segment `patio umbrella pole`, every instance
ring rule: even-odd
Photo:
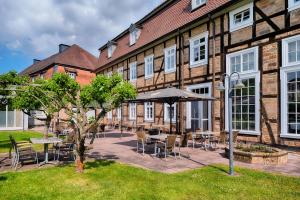
[[[170,135],[172,135],[172,103],[170,100],[169,109],[170,107],[169,116],[170,130]]]

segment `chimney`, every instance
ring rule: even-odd
[[[41,61],[42,60],[37,59],[33,59],[33,64],[35,64]]]
[[[70,47],[69,45],[63,44],[59,44],[59,53],[61,53]]]

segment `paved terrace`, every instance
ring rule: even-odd
[[[93,148],[89,152],[89,157],[97,159],[107,159],[147,169],[165,173],[174,173],[192,169],[194,169],[213,164],[223,164],[228,165],[228,159],[224,158],[224,150],[220,149],[212,151],[206,151],[198,146],[193,149],[190,147],[181,149],[182,157],[176,159],[172,156],[168,157],[166,161],[164,158],[158,158],[150,155],[153,153],[153,147],[148,149],[145,155],[136,152],[136,136],[132,133],[127,132],[123,134],[123,137],[119,137],[122,135],[117,131],[106,132],[106,138],[98,138],[94,140]],[[284,165],[274,166],[269,166],[254,164],[250,164],[238,162],[234,162],[237,167],[238,166],[278,173],[286,174],[287,175],[300,176],[300,152],[290,152],[288,158],[288,163]],[[10,161],[7,154],[0,154],[0,172],[7,171],[11,171],[10,165]],[[27,164],[18,170],[28,170],[38,168],[36,164]],[[50,167],[54,165],[48,165],[45,167]],[[43,156],[41,152],[39,156]]]
[[[181,149],[182,157],[176,159],[172,156],[168,157],[166,161],[164,158],[158,158],[151,155],[154,148],[150,148],[144,155],[136,152],[136,138],[134,134],[130,133],[123,133],[123,137],[119,137],[122,135],[118,132],[115,131],[106,133],[106,138],[99,138],[94,141],[93,148],[90,152],[90,156],[91,156],[97,159],[104,159],[115,160],[115,161],[156,171],[167,173],[173,173],[198,168],[212,164],[228,164],[228,159],[224,158],[224,150],[220,149],[212,151],[210,150],[206,151],[199,147],[199,146],[194,149],[191,147]],[[268,166],[256,164],[250,164],[239,162],[235,162],[235,165],[238,166],[261,170],[289,175],[300,176],[300,153],[289,153],[288,159],[288,163],[284,165],[274,166]]]

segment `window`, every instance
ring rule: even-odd
[[[135,44],[138,39],[140,35],[140,29],[137,28],[133,29],[130,33],[130,45],[131,45]]]
[[[76,73],[72,72],[68,72],[68,74],[71,78],[75,80],[76,78]]]
[[[165,72],[167,73],[174,72],[176,69],[176,45],[173,46],[168,48],[167,48],[164,50],[165,54]]]
[[[232,124],[233,130],[239,130],[241,133],[259,135],[260,120],[259,105],[259,89],[260,77],[258,69],[258,47],[248,49],[227,55],[227,69],[228,74],[235,72],[239,72],[243,83],[245,87],[241,89],[235,89],[234,86],[237,80],[233,80],[231,84],[233,85],[232,96]],[[228,113],[228,94],[226,91],[226,113]],[[226,128],[228,131],[228,118],[226,118]],[[228,80],[225,85],[228,87]]]
[[[58,71],[58,66],[56,64],[53,68],[53,73],[59,72]]]
[[[283,40],[283,49],[282,47],[283,62],[281,70],[281,131],[281,137],[300,138],[300,35],[293,37]]]
[[[154,103],[152,102],[146,102],[148,103],[144,103],[144,115],[145,113],[144,117],[145,121],[154,121]]]
[[[113,54],[114,50],[115,52],[116,46],[114,45],[109,45],[108,48],[108,58],[111,58]]]
[[[190,67],[194,67],[207,64],[207,57],[208,53],[207,46],[208,36],[208,32],[204,33],[195,37],[190,40]]]
[[[107,112],[107,117],[108,119],[112,119],[112,111],[108,111],[110,112]]]
[[[135,120],[136,118],[136,104],[134,103],[130,103],[129,106],[129,120]]]
[[[166,122],[170,122],[170,112],[171,110],[172,122],[176,122],[176,104],[175,102],[172,106],[172,108],[170,111],[170,105],[168,104],[164,104],[164,121]]]
[[[289,11],[290,11],[300,8],[300,0],[289,0],[289,2],[287,3],[289,3],[288,7]]]
[[[300,35],[292,37],[283,40],[283,66],[290,66],[300,64]]]
[[[108,77],[112,77],[112,71],[108,72],[107,72],[106,76]]]
[[[145,79],[153,77],[153,61],[154,55],[150,55],[150,56],[145,57]]]
[[[31,77],[31,81],[34,82],[35,82],[35,77]]]
[[[122,117],[122,109],[120,106],[119,109],[118,107],[116,111],[117,117],[117,118],[119,121]]]
[[[44,79],[45,77],[44,78],[44,73],[43,73],[41,74],[40,75],[40,79]]]
[[[121,68],[118,68],[118,73],[123,79],[123,67],[119,67]]]
[[[130,64],[130,81],[136,81],[137,77],[137,63],[135,62],[131,63]]]
[[[192,10],[196,9],[197,8],[206,3],[207,0],[192,0]]]
[[[244,28],[253,24],[253,3],[251,3],[232,11],[229,13],[230,17],[230,30],[231,32]]]

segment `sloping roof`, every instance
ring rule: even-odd
[[[53,55],[30,66],[21,72],[19,73],[22,75],[28,75],[36,73],[41,71],[44,70],[51,65],[55,64],[59,64],[66,65],[70,67],[76,67],[87,70],[91,71],[95,71],[98,61],[98,59],[94,56],[85,50],[78,46],[78,45],[74,44],[62,52]]]
[[[126,34],[123,33],[116,37],[117,47],[114,52],[111,58],[108,58],[107,48],[101,47],[102,51],[100,55],[99,60],[98,69],[133,51],[138,49],[154,41],[171,32],[176,30],[181,27],[193,21],[210,13],[223,5],[227,3],[232,2],[231,0],[208,0],[205,5],[191,12],[191,0],[176,0],[171,4],[162,5],[166,7],[160,11],[156,14],[148,19],[142,22],[141,27],[142,25],[141,34],[135,45],[129,46],[129,32]]]

